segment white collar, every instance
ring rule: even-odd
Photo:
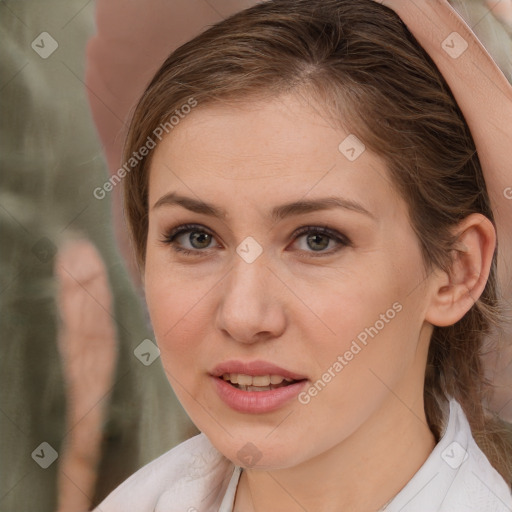
[[[140,512],[231,512],[241,470],[216,450],[204,434],[200,434],[169,451],[139,470],[110,494],[94,512],[124,512],[131,509]],[[512,512],[512,493],[503,479],[491,465],[472,437],[470,427],[462,407],[452,398],[449,403],[449,417],[443,436],[421,468],[383,510],[390,512]]]
[[[454,398],[449,403],[449,415],[441,439],[423,465],[401,491],[381,510],[387,512],[416,512],[474,510],[479,512],[492,511],[512,512],[512,496],[501,477],[490,464],[473,439],[468,421],[460,405]],[[235,466],[224,497],[218,512],[232,512],[237,485],[241,474],[241,467]]]

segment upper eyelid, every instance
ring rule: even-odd
[[[337,231],[337,230],[326,225],[318,224],[312,224],[310,225],[304,225],[294,230],[292,235],[301,235],[306,233],[309,231],[314,231],[323,232],[326,234],[330,234],[334,237],[338,237],[348,239],[344,234]],[[202,231],[212,236],[216,236],[213,231],[205,226],[198,224],[185,224],[177,226],[164,235],[167,237],[181,235],[188,232],[197,231]]]

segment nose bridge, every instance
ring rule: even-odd
[[[237,254],[234,258],[233,267],[224,281],[224,286],[217,316],[218,328],[227,332],[230,336],[238,341],[249,343],[258,340],[263,332],[269,337],[279,335],[284,325],[284,314],[281,305],[272,292],[276,286],[276,282],[267,266],[266,258],[260,256],[250,262]]]
[[[261,256],[254,261],[250,262],[246,261],[242,258],[237,256],[234,260],[233,268],[228,280],[231,291],[249,304],[252,300],[256,305],[261,306],[265,304],[265,295],[268,295],[269,287],[268,278],[271,274],[267,266],[268,263],[265,258]]]

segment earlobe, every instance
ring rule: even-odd
[[[458,234],[458,240],[453,251],[454,255],[450,274],[440,271],[434,274],[433,281],[432,298],[428,308],[425,320],[433,325],[442,327],[452,325],[461,319],[481,295],[485,287],[489,274],[496,243],[496,235],[494,227],[491,221],[481,214],[471,214],[458,224],[454,231]]]

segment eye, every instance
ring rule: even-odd
[[[304,237],[305,245],[301,244],[300,251],[307,253],[307,257],[314,257],[330,255],[338,251],[342,248],[352,245],[350,240],[344,235],[336,231],[324,226],[303,226],[294,232],[292,236],[295,240],[299,240]],[[172,229],[161,241],[167,245],[171,245],[174,250],[185,255],[200,256],[210,248],[211,241],[215,239],[212,233],[201,225],[193,224],[185,224]],[[331,245],[335,245],[334,250],[324,251]],[[189,248],[182,246],[186,243],[189,243]],[[179,238],[183,238],[182,242]]]
[[[307,254],[307,257],[313,257],[329,255],[339,251],[340,249],[351,245],[351,241],[344,235],[336,231],[324,226],[305,226],[298,229],[293,236],[299,240],[303,238],[305,243],[301,244],[302,246],[300,250],[311,254]],[[327,251],[323,250],[330,246],[329,245],[335,245],[334,249]],[[313,254],[307,249],[312,249],[312,252],[318,254]]]
[[[207,249],[213,238],[213,235],[209,231],[204,229],[202,226],[194,224],[184,224],[173,229],[168,233],[166,234],[162,242],[167,245],[171,245],[175,251],[188,255],[193,255],[197,256],[206,249]],[[178,243],[180,238],[183,238],[190,244],[191,248],[183,248],[182,243]],[[187,233],[189,237],[184,237]]]

